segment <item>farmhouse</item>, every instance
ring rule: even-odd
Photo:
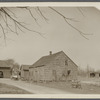
[[[7,62],[4,60],[0,60],[0,78],[10,78],[11,76],[11,71],[12,65]]]
[[[78,78],[77,77],[78,66],[62,51],[58,52],[54,54],[53,55],[51,51],[50,50],[50,54],[41,58],[31,66],[30,66],[29,70],[30,76],[30,80],[33,81],[63,81],[70,80]]]
[[[30,65],[21,65],[21,69],[20,67],[21,73],[21,79],[26,80],[30,79],[29,78],[29,69]]]

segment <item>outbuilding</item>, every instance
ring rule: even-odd
[[[21,65],[20,71],[22,72],[20,72],[21,76],[20,74],[21,78],[21,79],[25,80],[29,80],[29,69],[30,65]]]
[[[11,69],[12,67],[13,66],[4,60],[0,60],[0,78],[10,78],[12,73]]]
[[[100,72],[98,71],[94,72],[90,72],[89,74],[90,78],[100,78]]]

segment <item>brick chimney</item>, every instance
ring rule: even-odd
[[[52,55],[52,51],[50,51],[49,54]]]

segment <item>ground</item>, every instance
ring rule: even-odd
[[[43,86],[40,86],[36,84],[31,83],[24,81],[20,81],[22,80],[16,81],[14,80],[1,78],[0,81],[0,83],[2,83],[10,85],[15,86],[22,89],[32,93],[35,94],[68,94],[71,92],[61,90],[59,89],[52,88]]]
[[[44,83],[38,83],[37,85],[45,86],[59,89],[63,91],[67,91],[73,94],[100,94],[100,87],[92,84],[82,83],[81,82],[82,88],[83,89],[76,88],[72,88],[71,83],[63,82],[56,82],[52,83],[46,83],[48,84]],[[35,82],[35,84],[36,84],[36,83]]]
[[[99,85],[97,84],[97,80],[99,79],[89,79],[85,78],[87,79],[83,78],[85,79],[81,80],[82,89],[76,88],[72,88],[71,83],[72,82],[57,82],[41,83],[32,83],[24,81],[18,80],[20,81],[16,81],[9,79],[0,79],[0,83],[9,84],[13,86],[15,86],[22,89],[27,91],[31,93],[40,94],[100,94],[100,82],[99,80]]]
[[[30,92],[28,92],[19,88],[18,88],[14,86],[9,85],[1,83],[0,84],[0,94],[30,94]]]

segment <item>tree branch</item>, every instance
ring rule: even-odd
[[[78,31],[81,36],[88,40],[89,39],[85,36],[88,35],[93,35],[91,34],[87,34],[81,31],[75,27],[69,22],[68,21],[68,20],[73,21],[75,21],[71,18],[68,18],[66,17],[58,11],[55,9],[51,7],[48,7],[51,9],[63,18],[68,25],[77,31]]]
[[[38,10],[41,15],[46,22],[49,20],[43,15],[43,14],[40,8],[38,6],[37,8]]]
[[[12,17],[12,16],[8,14],[6,10],[3,8],[0,9],[0,10],[10,18],[16,25],[19,29],[23,32],[21,28],[19,27],[21,27],[27,30],[32,32],[37,33],[41,36],[44,37],[41,32],[40,32],[33,30],[32,30],[28,28],[24,26],[26,25],[23,25],[18,21]]]

